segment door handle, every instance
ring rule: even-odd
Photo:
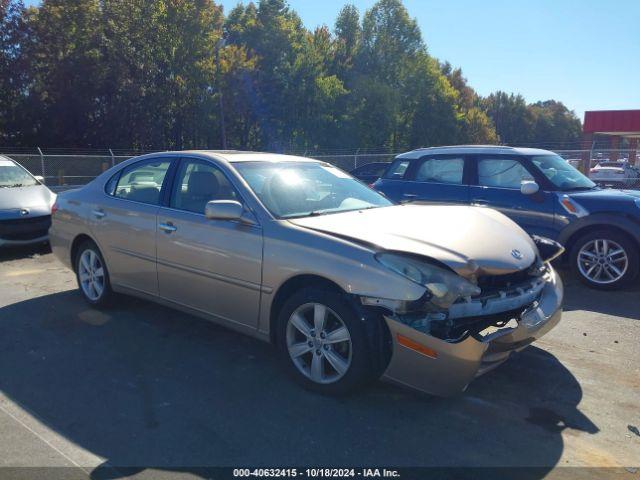
[[[172,233],[176,231],[177,227],[172,224],[171,222],[166,222],[168,223],[160,223],[159,225],[159,229],[162,230],[167,233]]]
[[[96,218],[101,219],[107,215],[100,209],[95,209],[97,210],[93,210],[92,213]]]
[[[477,199],[473,199],[471,203],[472,206],[488,206],[489,204],[489,202],[485,200]]]

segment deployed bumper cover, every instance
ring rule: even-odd
[[[482,336],[477,335],[469,336],[459,341],[446,341],[421,332],[385,314],[385,319],[390,331],[393,345],[393,353],[388,367],[383,378],[435,395],[446,396],[463,391],[474,378],[494,368],[506,360],[512,352],[521,350],[551,330],[560,320],[562,312],[563,288],[562,281],[555,271],[551,270],[538,297],[528,305],[522,314],[512,322]]]

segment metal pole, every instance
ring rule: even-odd
[[[112,167],[115,166],[115,157],[113,152],[112,149],[109,148],[109,152],[111,157],[111,165]]]
[[[588,177],[590,174],[593,156],[594,151],[596,143],[595,138],[592,142],[591,148],[589,154],[589,163],[585,173]]]
[[[44,183],[46,184],[46,175],[45,168],[44,155],[40,147],[37,147],[38,152],[39,152],[41,163],[41,171]]]
[[[220,48],[224,47],[226,43],[226,39],[221,38],[216,45],[216,72],[218,89],[219,103],[220,116],[221,128],[221,137],[222,149],[225,150],[227,149],[226,133],[224,111],[224,107],[223,98],[221,77],[220,68]]]

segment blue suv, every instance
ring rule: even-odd
[[[635,279],[640,268],[640,191],[601,189],[557,154],[546,150],[491,146],[457,146],[420,149],[398,156],[373,187],[394,201],[436,204],[461,204],[495,208],[511,218],[530,234],[549,238],[560,242],[566,249],[566,257],[583,282],[592,287],[603,289],[616,289]]]

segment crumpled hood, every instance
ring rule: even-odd
[[[375,246],[382,250],[401,252],[429,257],[447,265],[462,276],[507,274],[528,268],[536,259],[537,249],[531,238],[523,230],[507,217],[493,209],[481,207],[408,205],[386,207],[290,220],[293,224]]]
[[[52,204],[55,199],[55,195],[45,185],[34,185],[36,186],[24,187],[0,188],[0,215],[4,218],[16,216],[20,216],[20,209],[28,209],[31,216],[49,214]]]

